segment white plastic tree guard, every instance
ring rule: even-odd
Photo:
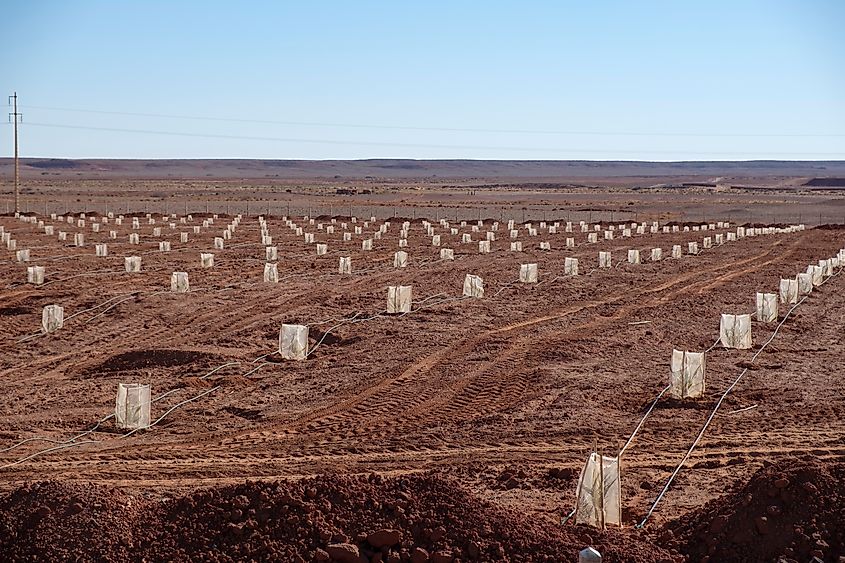
[[[441,236],[439,235],[433,235],[431,239],[431,242],[432,246],[440,246],[441,242]]]
[[[572,237],[567,237],[565,240],[565,246],[568,248],[574,248],[575,246],[575,239]]]
[[[216,250],[223,250],[224,248],[224,238],[222,237],[215,237],[213,242],[215,251]]]
[[[767,323],[776,321],[778,317],[778,295],[773,293],[766,293],[756,292],[756,317],[757,321]]]
[[[703,248],[708,249],[712,248],[712,241],[711,237],[704,237],[703,242]]]
[[[688,245],[688,254],[695,255],[697,255],[699,251],[697,242],[689,242]]]
[[[632,236],[632,234],[631,229],[626,229],[628,228],[624,229],[623,228],[622,235],[624,238],[628,238]]]
[[[599,251],[599,268],[612,268],[612,259],[610,251]]]
[[[578,259],[571,257],[566,257],[564,260],[564,274],[568,276],[577,276],[579,272],[578,271]]]
[[[27,283],[35,285],[42,285],[44,282],[45,272],[45,268],[42,266],[28,266],[27,269]]]
[[[462,234],[461,242],[465,244],[467,243],[471,243],[472,242],[472,238],[471,234],[467,233],[463,233],[465,234]]]
[[[277,263],[271,263],[267,262],[269,263],[265,263],[263,273],[263,281],[269,283],[276,283],[279,281],[279,277]]]
[[[489,240],[485,240],[481,241],[478,241],[478,252],[481,254],[486,254],[491,252],[491,244]]]
[[[705,390],[705,352],[689,352],[673,349],[671,360],[670,396],[677,399],[694,398],[702,396]]]
[[[299,361],[307,359],[308,353],[308,346],[309,330],[308,326],[292,324],[283,324],[280,331],[279,340],[279,352],[283,359]]]
[[[387,313],[392,314],[409,313],[411,310],[412,296],[412,286],[389,286],[387,296]]]
[[[180,232],[180,243],[184,243],[183,244],[188,242],[188,233],[186,232]]]
[[[742,238],[746,236],[746,229],[743,227],[738,227],[736,228],[736,232],[735,234],[736,238]]]
[[[154,237],[160,237],[161,235],[161,228],[159,227],[154,227],[153,229],[153,233],[152,233]]]
[[[476,275],[466,274],[463,286],[463,296],[477,298],[483,298],[484,294],[484,289],[482,277]]]
[[[454,250],[449,248],[441,248],[440,253],[440,259],[443,260],[454,260]]]
[[[316,254],[319,256],[328,254],[327,253],[327,244],[319,243],[316,246]]]
[[[750,349],[752,345],[751,324],[751,314],[722,314],[720,320],[720,341],[723,347],[727,348],[742,349]]]
[[[650,259],[652,262],[661,261],[662,259],[662,249],[660,248],[652,248],[651,250]]]
[[[795,304],[798,302],[799,288],[799,284],[797,279],[780,279],[779,292],[780,303],[786,305]]]
[[[93,223],[91,226],[92,232],[96,232],[96,233],[100,232],[100,224],[98,223]]]
[[[799,273],[797,277],[799,296],[804,296],[808,295],[812,292],[813,286],[812,274],[804,272],[805,273]]]
[[[640,257],[640,253],[638,249],[629,249],[627,255],[627,259],[628,263],[633,264],[640,264],[641,262]]]
[[[372,239],[366,239],[362,241],[362,250],[365,251],[371,251],[372,249]]]
[[[82,233],[75,233],[74,236],[74,244],[76,247],[80,247],[84,246],[84,234]]]
[[[275,246],[269,246],[265,248],[265,261],[274,261],[278,260],[278,248]]]
[[[137,256],[126,256],[124,260],[125,271],[129,273],[136,273],[141,271],[141,257]]]
[[[110,230],[109,233],[109,238],[114,240],[117,239],[118,233],[116,230]]]
[[[401,239],[399,239],[398,244],[400,248],[404,248],[408,246],[408,240],[403,238]]]
[[[52,225],[48,225],[44,227],[44,231],[45,235],[49,236],[53,236],[54,234],[54,226]]]
[[[30,259],[30,249],[21,249],[16,251],[16,261],[21,262],[28,262]]]
[[[118,383],[115,411],[115,421],[118,428],[126,430],[134,430],[150,427],[151,388],[149,384],[130,384]]]
[[[594,232],[595,233],[588,233],[588,243],[597,243],[598,241],[598,234]]]
[[[604,529],[609,524],[621,526],[621,477],[619,469],[619,457],[602,456],[593,451],[589,457],[580,475],[577,488],[577,497],[575,518],[577,524],[585,524]]]
[[[819,260],[819,265],[823,270],[823,274],[825,277],[829,277],[833,275],[833,263],[832,259],[825,259],[823,260]]]
[[[682,250],[681,245],[673,245],[671,254],[672,258],[681,258],[682,256]]]
[[[98,257],[108,257],[108,249],[107,244],[101,243],[95,244],[95,255]]]
[[[347,256],[345,257],[340,257],[339,262],[339,274],[352,274],[351,256]]]
[[[522,283],[537,283],[538,279],[538,267],[536,263],[530,263],[526,264],[520,264],[519,281]]]
[[[521,252],[522,250],[522,242],[520,241],[514,241],[510,243],[510,250],[513,251]]]
[[[394,268],[403,268],[407,267],[408,263],[408,256],[407,252],[403,251],[397,251],[394,255]]]
[[[200,260],[202,268],[212,268],[214,265],[214,253],[200,253]]]
[[[605,230],[604,233],[604,240],[613,240],[614,236],[614,232],[611,230]]]
[[[160,241],[159,244],[159,251],[164,252],[169,252],[171,249],[171,245],[170,241]]]
[[[273,244],[273,240],[272,236],[267,235],[263,235],[261,238],[261,244],[264,246],[270,246]]]
[[[511,239],[515,239],[518,238],[519,233],[518,230],[514,229],[511,229],[509,235]]]
[[[823,268],[819,266],[813,265],[809,265],[807,271],[807,273],[811,275],[811,278],[813,287],[819,287],[823,282]]]
[[[485,236],[487,241],[492,242],[496,240],[495,233],[491,231],[487,231]]]
[[[539,249],[542,250],[549,251],[551,250],[551,246],[550,242],[540,242],[539,245]]]
[[[77,220],[77,227],[80,228],[84,228],[86,223],[85,224],[85,220],[81,219],[79,220]]]
[[[171,292],[185,293],[189,291],[189,281],[187,272],[173,272],[171,275]]]

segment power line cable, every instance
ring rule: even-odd
[[[526,147],[459,145],[365,141],[347,141],[332,139],[312,139],[200,133],[138,129],[29,122],[27,126],[94,131],[140,134],[219,139],[310,144],[319,144],[413,148],[480,150],[504,150],[530,152],[584,153],[588,154],[601,153],[634,154],[719,155],[736,157],[738,155],[771,157],[776,155],[781,156],[820,156],[845,157],[845,152],[801,152],[789,151],[783,152],[709,151],[660,150],[646,149],[634,150],[612,149],[593,149],[562,147]]]
[[[845,133],[700,133],[664,132],[606,131],[510,129],[443,127],[403,125],[365,124],[299,121],[257,119],[184,115],[68,108],[31,105],[21,107],[40,110],[108,115],[116,115],[170,119],[281,125],[292,126],[327,127],[343,128],[427,131],[519,134],[556,135],[609,136],[666,137],[712,137],[716,138],[733,137],[845,137]]]

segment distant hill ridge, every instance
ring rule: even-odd
[[[209,159],[83,159],[27,158],[21,160],[23,177],[58,176],[96,178],[218,178],[222,179],[253,178],[295,179],[299,178],[386,179],[440,178],[445,179],[493,178],[504,179],[520,179],[539,178],[563,180],[569,179],[637,177],[641,178],[684,177],[771,177],[776,176],[818,178],[845,176],[845,161],[692,161],[670,162],[562,160],[558,161],[494,160],[425,160],[403,159],[327,160]],[[12,158],[0,158],[0,174],[8,178],[12,173]]]

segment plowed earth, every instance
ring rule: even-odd
[[[76,248],[8,216],[0,222],[31,255],[29,265],[44,265],[48,284],[26,285],[26,264],[14,262],[14,252],[0,248],[0,335],[0,477],[7,531],[33,510],[65,498],[70,504],[34,516],[47,522],[63,509],[87,515],[100,496],[117,504],[105,511],[134,535],[131,511],[155,515],[142,543],[122,543],[119,525],[103,551],[120,558],[119,545],[141,556],[179,559],[197,538],[163,539],[183,518],[175,506],[218,515],[194,522],[208,534],[234,497],[259,498],[250,539],[281,510],[314,486],[338,508],[296,509],[298,540],[248,541],[241,552],[222,540],[214,545],[233,558],[317,558],[331,543],[355,543],[360,556],[411,559],[415,547],[461,559],[510,560],[570,560],[584,544],[598,543],[618,561],[659,560],[686,555],[700,558],[704,552],[632,527],[643,517],[699,430],[719,396],[745,366],[751,369],[723,404],[712,425],[650,520],[646,530],[657,530],[722,495],[729,484],[745,482],[765,463],[809,456],[823,465],[845,459],[845,397],[840,380],[845,368],[845,275],[832,278],[795,309],[754,364],[748,362],[777,325],[753,322],[753,350],[714,349],[707,357],[707,393],[701,400],[661,400],[621,460],[625,529],[604,534],[558,523],[572,509],[578,472],[594,444],[607,455],[616,454],[667,381],[671,349],[703,351],[718,339],[719,314],[753,312],[756,291],[777,292],[779,278],[792,276],[845,246],[844,230],[827,229],[745,238],[688,256],[685,245],[715,232],[655,233],[586,244],[586,233],[520,234],[525,252],[511,252],[504,223],[487,255],[437,226],[444,247],[455,248],[455,262],[441,261],[418,219],[410,228],[408,268],[393,269],[400,220],[366,253],[360,247],[376,225],[344,243],[339,218],[333,236],[295,219],[330,250],[320,257],[276,217],[268,218],[270,232],[279,248],[279,284],[262,282],[264,258],[256,217],[245,217],[224,250],[211,249],[229,220],[222,216],[196,236],[191,227],[204,219],[196,214],[190,224],[164,225],[158,238],[142,217],[140,246],[128,245],[131,221],[103,226],[100,233],[46,218],[57,230],[85,231],[86,247]],[[111,413],[118,382],[151,383],[156,426],[126,437],[109,418],[83,437],[68,441]],[[303,362],[284,362],[275,354],[281,323],[309,324],[313,353]],[[387,285],[413,285],[414,312],[404,316],[383,316]],[[67,321],[60,331],[23,340],[39,331],[42,306],[62,304]],[[386,526],[402,529],[403,541],[382,551],[358,536]],[[484,278],[484,299],[458,299],[467,273]],[[381,506],[396,502],[399,487],[422,505],[399,516]],[[189,272],[191,293],[169,293],[172,271]],[[660,246],[667,257],[673,244],[684,245],[683,258],[649,262],[649,249]],[[520,263],[539,264],[539,284],[517,283]],[[124,273],[123,256],[142,255],[142,273]],[[581,276],[563,277],[564,257],[579,257]],[[598,270],[597,251],[612,250],[615,268]],[[337,274],[339,256],[352,256],[353,275]],[[215,267],[200,268],[199,252],[215,252]],[[642,265],[623,263],[630,248],[641,249]],[[95,257],[93,243],[108,242],[109,257]],[[430,531],[445,526],[447,541],[432,541]],[[32,554],[20,538],[14,558]],[[171,240],[172,252],[158,252],[158,240]],[[538,251],[539,241],[550,241],[552,251]],[[567,235],[576,238],[576,248],[564,248]],[[245,479],[284,482],[243,485]],[[189,243],[179,243],[179,231],[189,232]],[[366,498],[379,499],[374,506],[358,506]],[[35,488],[26,482],[55,481]]]

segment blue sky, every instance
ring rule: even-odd
[[[45,157],[212,158],[381,158],[610,159],[638,160],[845,159],[845,1],[710,1],[386,2],[46,1],[32,0],[4,6],[4,49],[0,59],[0,93],[18,92],[24,121],[21,131],[21,155]],[[11,125],[5,124],[0,134],[0,154],[11,154]]]

